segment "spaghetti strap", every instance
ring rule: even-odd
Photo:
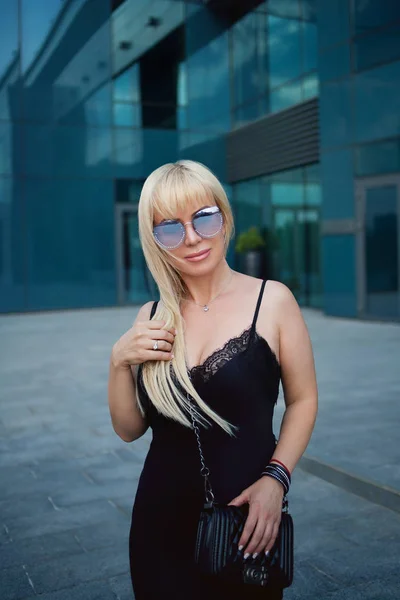
[[[259,311],[265,286],[267,280],[263,280],[261,285],[260,292],[258,298],[256,307],[252,324],[251,329],[251,335],[253,335],[256,327],[256,323]]]
[[[156,311],[158,303],[158,301],[154,301],[151,309],[150,316],[150,320],[152,319]]]

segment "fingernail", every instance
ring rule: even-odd
[[[240,545],[238,549],[240,551],[242,551],[243,547],[243,545]]]
[[[256,553],[253,554],[253,559],[255,559],[258,555],[257,551]]]
[[[265,555],[268,556],[269,555],[269,551],[265,551]]]
[[[171,357],[173,360],[174,356],[174,353],[171,353]]]
[[[246,553],[244,556],[244,560],[246,560],[250,555],[250,553]]]

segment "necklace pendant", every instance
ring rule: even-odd
[[[206,305],[204,305],[203,309],[206,313],[209,309],[210,308]]]

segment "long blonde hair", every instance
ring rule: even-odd
[[[193,427],[188,413],[189,405],[186,393],[191,396],[195,404],[193,411],[196,422],[206,427],[210,426],[209,418],[232,436],[235,427],[212,410],[201,398],[191,382],[186,368],[184,332],[185,323],[180,311],[180,302],[188,290],[179,272],[168,260],[169,252],[158,245],[153,237],[153,218],[156,210],[165,219],[173,219],[178,211],[184,208],[190,203],[203,205],[205,198],[212,198],[221,211],[225,227],[224,250],[226,254],[230,240],[234,233],[233,217],[228,198],[220,182],[212,172],[202,164],[191,160],[181,160],[175,163],[168,163],[158,168],[149,175],[143,186],[138,206],[139,236],[147,265],[159,289],[160,298],[154,318],[165,322],[165,329],[176,328],[177,332],[173,346],[174,356],[173,361],[153,360],[144,362],[142,366],[142,376],[143,384],[152,403],[161,414],[178,422],[187,427]],[[139,407],[144,414],[137,387],[136,389]]]

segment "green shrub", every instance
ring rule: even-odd
[[[246,231],[241,233],[238,237],[236,243],[235,248],[238,253],[244,253],[250,251],[258,250],[265,246],[265,242],[259,230],[256,226],[252,226]]]

